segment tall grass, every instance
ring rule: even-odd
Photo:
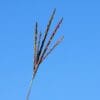
[[[26,97],[26,100],[29,100],[30,95],[32,87],[33,81],[35,77],[37,72],[40,65],[47,57],[56,47],[56,45],[57,47],[62,40],[63,40],[64,36],[60,37],[55,43],[53,46],[53,47],[50,48],[50,43],[51,45],[52,40],[54,37],[61,24],[63,20],[63,18],[60,18],[62,19],[58,22],[50,36],[50,37],[47,42],[46,44],[46,41],[50,27],[54,17],[56,10],[57,9],[54,9],[51,16],[50,17],[50,18],[47,25],[46,29],[44,33],[44,35],[41,39],[42,33],[41,32],[39,33],[38,29],[38,25],[37,21],[35,25],[34,40],[34,57],[33,68],[33,72],[29,87]]]

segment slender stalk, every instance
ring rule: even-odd
[[[30,82],[30,83],[27,94],[26,99],[26,100],[30,100],[29,99],[31,92],[32,87],[34,78],[35,78],[36,73],[35,72],[32,76],[32,78]]]

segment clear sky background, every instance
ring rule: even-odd
[[[38,21],[39,23],[39,30],[44,32],[50,15],[55,7],[57,10],[54,21],[51,28],[50,33],[60,18],[63,16],[64,20],[62,25],[57,34],[55,40],[64,34],[64,40],[41,65],[39,69],[35,80],[34,81],[30,98],[30,100],[100,100],[100,1],[98,0],[40,0],[0,0],[0,100],[25,100],[26,95],[30,80],[32,75],[33,59],[33,34],[35,22]]]

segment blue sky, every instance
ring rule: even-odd
[[[52,24],[50,32],[51,32],[58,20],[63,16],[64,20],[62,25],[57,34],[55,40],[64,34],[64,40],[41,65],[39,69],[35,80],[34,81],[30,98],[30,100],[88,100],[100,100],[100,0],[59,0],[61,1],[55,0],[27,0],[1,0],[0,3],[0,62],[0,100],[25,100],[26,95],[30,80],[32,75],[33,57],[33,37],[34,25],[37,20],[39,23],[39,28],[43,33],[50,15],[53,9],[56,8],[57,10],[54,21]]]

